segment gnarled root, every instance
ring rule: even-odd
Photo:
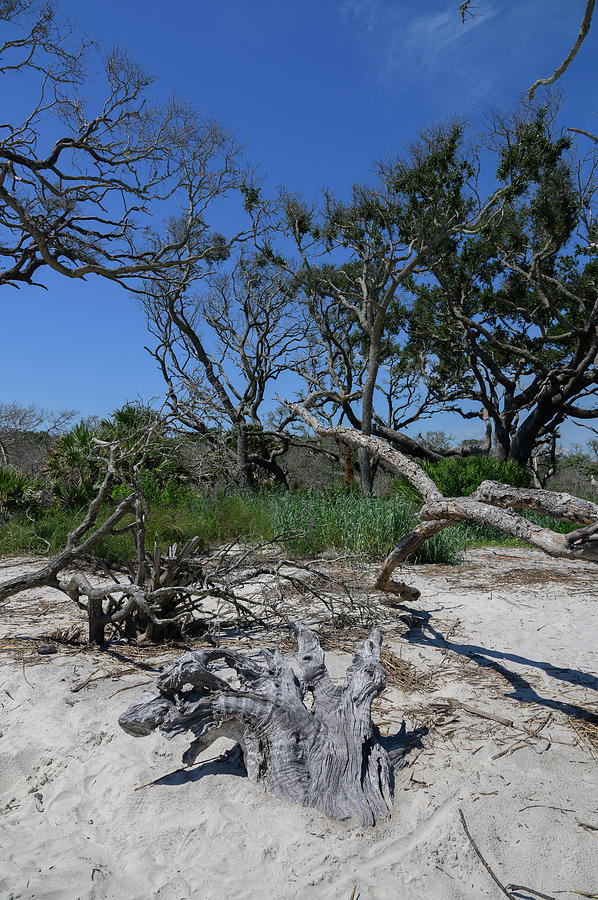
[[[158,677],[155,688],[144,693],[138,702],[130,706],[118,720],[122,728],[134,736],[145,736],[158,727],[167,737],[190,731],[195,737],[182,760],[189,765],[218,737],[228,737],[239,744],[250,781],[262,784],[268,793],[302,805],[316,808],[336,819],[352,818],[366,826],[389,818],[394,788],[393,765],[371,720],[371,703],[384,687],[386,674],[380,663],[381,635],[378,629],[359,644],[343,685],[335,685],[328,674],[319,642],[313,631],[302,625],[297,627],[299,676],[279,652],[262,651],[266,667],[240,653],[220,648],[188,652]],[[219,659],[236,672],[241,685],[236,688],[208,668]],[[313,695],[313,706],[309,710],[303,701],[307,690]]]

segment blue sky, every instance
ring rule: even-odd
[[[536,77],[549,75],[570,49],[578,30],[586,0],[476,0],[476,17],[462,25],[456,0],[339,0],[179,0],[169,5],[138,0],[58,1],[58,10],[108,47],[119,43],[159,78],[153,90],[160,96],[174,93],[190,101],[202,114],[220,119],[244,144],[247,162],[258,166],[270,189],[281,183],[312,198],[325,186],[342,195],[354,181],[367,179],[376,160],[407,146],[421,128],[461,113],[479,128],[492,107],[512,108]],[[3,325],[0,340],[0,400],[79,410],[82,415],[105,415],[128,399],[157,396],[162,383],[142,345],[147,341],[143,317],[127,291],[97,279],[75,283],[48,272],[42,274],[49,291],[36,288],[4,289]],[[558,84],[564,97],[561,121],[598,132],[598,26],[596,22],[577,58]],[[18,108],[18,95],[9,104]]]

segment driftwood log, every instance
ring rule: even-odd
[[[499,529],[557,558],[579,559],[598,564],[598,504],[565,493],[535,489],[517,488],[491,481],[484,481],[470,497],[444,498],[435,483],[417,464],[381,438],[344,426],[326,427],[313,414],[300,404],[286,403],[289,410],[304,420],[319,435],[332,437],[354,447],[365,449],[371,455],[383,460],[390,468],[403,477],[419,492],[424,502],[419,514],[421,522],[414,530],[400,540],[387,557],[376,578],[376,588],[407,602],[416,601],[421,594],[417,589],[391,578],[394,571],[428,539],[463,520],[470,520]],[[514,513],[514,509],[531,510],[578,524],[582,526],[566,535],[532,522]]]
[[[155,688],[147,691],[120,716],[119,725],[132,736],[145,736],[158,727],[168,738],[188,731],[195,736],[182,761],[188,766],[220,736],[236,741],[240,748],[249,779],[273,795],[301,805],[317,808],[334,819],[352,818],[362,825],[371,825],[390,817],[394,786],[393,764],[404,754],[404,750],[388,750],[371,719],[371,703],[384,687],[386,674],[380,662],[381,634],[377,628],[358,647],[343,684],[335,685],[326,670],[323,651],[314,632],[302,625],[297,627],[297,674],[280,652],[262,651],[266,667],[238,652],[222,648],[188,652],[159,676]],[[241,686],[234,687],[210,669],[210,665],[221,660],[236,673]],[[311,708],[304,703],[307,691],[313,696]]]

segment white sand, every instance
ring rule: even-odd
[[[581,827],[580,822],[598,828],[598,763],[571,725],[569,716],[598,710],[598,589],[596,569],[586,564],[555,561],[529,550],[469,551],[464,567],[409,567],[404,576],[423,590],[417,609],[431,611],[430,629],[410,630],[401,621],[384,640],[419,675],[419,690],[387,688],[375,715],[392,732],[404,717],[408,731],[425,722],[430,727],[406,768],[398,772],[394,813],[389,823],[366,829],[270,798],[225,764],[211,763],[138,791],[134,788],[177,769],[187,743],[182,737],[167,743],[160,734],[134,740],[117,726],[118,715],[143,690],[119,690],[152,677],[126,660],[73,647],[42,658],[36,652],[38,637],[77,620],[79,614],[49,589],[14,598],[0,615],[0,637],[18,638],[2,655],[0,670],[0,892],[1,898],[194,898],[328,898],[353,900],[440,900],[502,896],[463,832],[458,810],[462,808],[472,836],[498,878],[559,898],[579,898],[573,891],[598,894],[598,832]],[[429,709],[452,697],[513,721],[514,728],[458,710]],[[350,656],[331,652],[327,659],[334,676],[341,676]],[[0,564],[0,580],[16,571],[6,560]],[[177,651],[165,651],[162,663],[177,657]],[[215,746],[204,758],[216,756],[224,746]],[[528,734],[547,721],[536,737]],[[95,679],[74,692],[90,675]]]

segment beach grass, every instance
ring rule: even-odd
[[[343,555],[358,555],[378,560],[384,558],[395,543],[418,525],[417,505],[401,495],[364,498],[355,493],[335,488],[319,493],[311,490],[284,492],[272,490],[236,492],[214,496],[191,490],[168,491],[153,500],[146,531],[148,545],[156,539],[162,548],[198,535],[203,548],[234,540],[258,542],[280,539],[284,552],[297,557],[312,558],[326,550],[334,550]],[[6,556],[20,553],[50,555],[57,552],[65,545],[67,535],[81,519],[84,510],[69,510],[56,506],[32,516],[23,512],[15,514],[0,524],[0,554]],[[520,543],[494,529],[474,523],[464,522],[439,533],[424,544],[413,558],[415,562],[426,563],[457,564],[464,549],[497,544],[516,546]],[[94,555],[109,562],[120,562],[132,556],[133,549],[130,537],[126,534],[103,538],[94,548]],[[532,513],[525,513],[527,517],[555,530],[565,532],[575,526]],[[100,519],[110,513],[107,505],[102,511]]]

